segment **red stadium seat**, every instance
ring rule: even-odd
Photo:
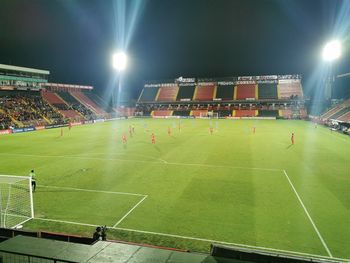
[[[168,87],[160,87],[159,93],[158,94],[157,101],[175,101],[176,99],[177,94],[179,89],[178,86],[172,86]]]
[[[256,84],[238,84],[236,87],[237,92],[236,99],[238,100],[255,99],[256,97]]]
[[[65,104],[67,103],[54,93],[49,91],[43,91],[42,93],[42,97],[48,102],[51,104]]]
[[[213,100],[214,93],[215,87],[214,85],[209,85],[211,86],[197,86],[195,94],[195,96],[194,100],[203,101],[209,101]]]
[[[204,115],[208,113],[208,110],[192,110],[190,115],[196,117],[200,117],[202,113],[203,116]]]
[[[252,117],[256,116],[256,110],[236,110],[235,113],[235,117]]]
[[[164,110],[156,110],[152,112],[152,116],[160,116],[158,117],[165,116],[170,116],[172,115],[172,111]]]

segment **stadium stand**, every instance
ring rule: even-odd
[[[75,104],[79,103],[80,104],[78,100],[73,97],[69,92],[61,91],[56,91],[56,94],[66,102],[66,103],[71,104]]]
[[[44,99],[49,103],[53,105],[66,105],[66,102],[63,100],[53,92],[49,91],[42,91],[41,94]]]
[[[207,115],[208,114],[208,110],[193,110],[190,112],[190,116],[199,117],[202,115],[203,117],[203,115]]]
[[[253,117],[257,116],[257,111],[255,110],[234,110],[232,114],[232,116],[237,117]]]
[[[256,99],[256,84],[239,84],[236,86],[235,99],[238,100],[243,100],[252,99]]]
[[[216,97],[217,99],[226,100],[233,100],[234,92],[234,86],[222,85],[218,85],[217,88]]]
[[[307,118],[307,112],[303,111],[305,102],[303,96],[300,75],[270,75],[266,76],[255,76],[229,77],[218,79],[210,78],[206,79],[186,78],[179,78],[172,81],[167,80],[164,84],[162,81],[149,84],[145,84],[138,101],[136,105],[136,114],[139,116],[149,116],[152,111],[159,110],[173,110],[173,116],[183,116],[182,111],[190,112],[191,116],[197,117],[200,115],[198,110],[219,113],[213,116],[227,117],[234,117],[232,113],[236,114],[239,117],[260,117],[303,118]],[[175,90],[168,96],[166,90],[170,87],[179,87],[175,101],[174,102]],[[258,114],[258,110],[262,111]]]
[[[323,114],[322,114],[320,118],[322,121],[326,121],[332,118],[332,116],[336,115],[337,113],[345,108],[350,106],[350,99],[347,100],[335,106],[327,111]]]
[[[45,100],[59,111],[65,118],[72,119],[78,119],[84,117],[78,113],[78,112],[71,108],[69,106],[66,101],[65,101],[57,94],[53,92],[49,91],[42,91],[42,95]]]
[[[344,122],[350,123],[350,111],[348,111],[348,112],[339,117],[338,120]]]
[[[214,94],[214,92],[216,88],[217,87],[213,85],[209,85],[207,86],[197,86],[195,91],[194,94],[193,100],[200,101],[209,101],[213,100]]]
[[[176,100],[178,101],[187,100],[192,100],[193,96],[194,96],[195,86],[180,86],[179,89]]]
[[[6,125],[7,129],[10,125],[14,127],[19,127],[35,125],[44,125],[50,123],[61,122],[63,117],[42,99],[39,92],[14,92],[14,91],[5,93],[0,91],[0,108],[6,122]]]
[[[220,111],[215,111],[217,112],[219,117],[226,117],[231,116],[232,112],[233,111],[227,110],[218,110]]]
[[[259,110],[258,112],[258,116],[261,117],[278,117],[279,115],[279,114],[278,110]]]
[[[345,107],[343,108],[330,116],[329,119],[334,119],[336,120],[343,115],[350,111],[350,107]]]
[[[157,101],[175,101],[179,90],[179,87],[176,85],[172,86],[160,87],[157,99]]]
[[[186,110],[180,110],[176,111],[173,111],[173,115],[176,116],[181,116],[185,117],[186,116],[190,116],[190,111]]]
[[[162,110],[154,110],[156,111],[152,111],[151,115],[154,116],[160,116],[158,117],[165,116],[171,116],[173,112],[174,111]]]
[[[8,127],[15,125],[12,122],[11,118],[1,109],[0,110],[0,130],[4,130],[10,128]],[[2,103],[1,99],[0,101],[0,105]]]
[[[102,109],[106,112],[111,112],[112,110],[112,109],[108,103],[101,98],[96,94],[92,92],[84,92],[84,94],[94,102]]]
[[[69,103],[69,109],[77,112],[80,113],[81,117],[83,117],[83,116],[87,119],[91,119],[91,117],[94,113],[89,109],[82,104],[68,92],[62,91],[58,91],[56,92],[68,105]],[[69,118],[76,118],[80,116],[73,113],[75,112],[68,113],[68,111],[65,115],[65,116],[70,115],[72,116]]]
[[[287,119],[291,119],[293,115],[293,111],[289,109],[284,109],[286,110],[280,110],[279,116],[283,116],[282,117]]]
[[[303,94],[302,87],[300,81],[301,80],[279,80],[278,87],[278,98],[283,99],[303,98]]]
[[[148,102],[155,101],[158,93],[159,88],[157,87],[148,87],[143,89],[141,94],[139,98],[139,101]]]
[[[276,99],[278,98],[277,93],[277,85],[275,84],[265,83],[263,83],[258,85],[258,99]]]
[[[135,108],[127,107],[119,107],[115,108],[115,110],[118,114],[119,116],[124,117],[130,117],[135,115]]]
[[[97,114],[105,114],[106,112],[102,109],[93,101],[88,97],[81,91],[75,91],[70,94],[74,97],[81,103],[85,106],[92,111]]]

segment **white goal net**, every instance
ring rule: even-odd
[[[0,227],[7,228],[15,228],[21,225],[34,217],[33,201],[31,179],[30,177],[4,175],[0,175],[0,209],[1,213],[0,220]]]

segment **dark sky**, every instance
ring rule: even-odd
[[[214,77],[268,74],[287,74],[302,73],[306,79],[320,62],[320,51],[323,43],[331,37],[345,3],[340,0],[139,0],[125,0],[125,32],[129,31],[132,14],[136,6],[140,6],[132,36],[127,49],[130,59],[123,89],[135,97],[141,89],[143,80],[164,79],[179,77]],[[117,31],[116,21],[121,21],[121,0],[1,0],[0,17],[0,63],[51,70],[50,82],[71,83],[93,85],[100,93],[106,88],[114,72],[111,68],[111,55],[120,42]],[[340,62],[339,71],[349,72],[349,55]]]

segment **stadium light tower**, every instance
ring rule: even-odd
[[[119,71],[124,71],[127,65],[127,57],[125,53],[123,52],[118,52],[113,55],[112,60],[113,68]]]
[[[325,61],[327,61],[331,62],[337,59],[341,56],[341,44],[339,40],[332,40],[325,45],[323,49],[322,56]]]
[[[325,92],[324,94],[326,99],[331,99],[332,97],[332,90],[334,85],[335,79],[335,68],[334,70],[336,60],[340,58],[341,54],[341,43],[340,41],[335,39],[336,40],[332,40],[325,45],[322,52],[322,57],[324,61],[328,64],[328,69],[327,73],[328,73],[325,80]]]

